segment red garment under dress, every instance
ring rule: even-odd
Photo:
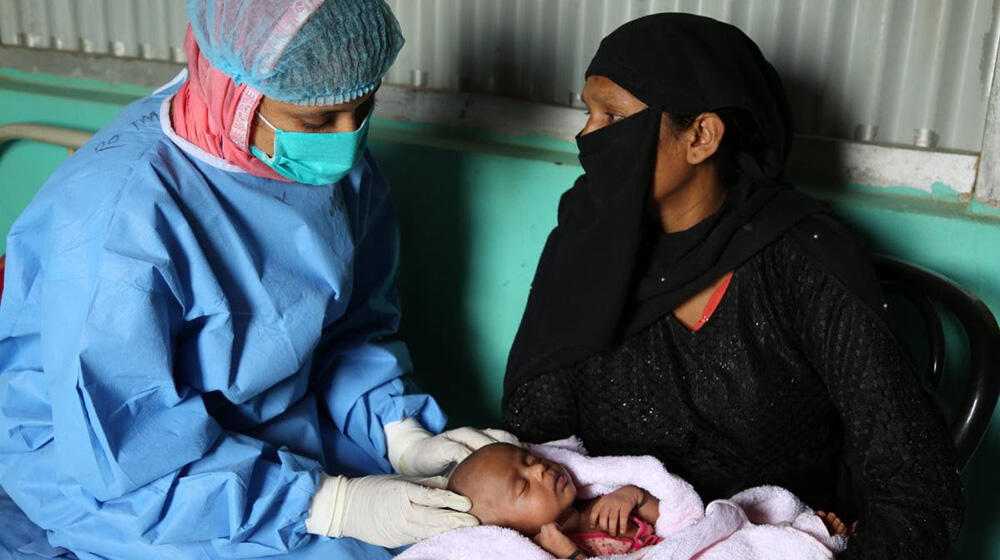
[[[660,543],[664,540],[656,534],[653,526],[644,520],[636,516],[631,516],[630,520],[638,526],[634,537],[613,536],[601,531],[591,531],[571,534],[567,535],[574,543],[590,556],[601,556],[628,553]]]

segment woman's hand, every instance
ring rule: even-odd
[[[555,521],[542,526],[539,534],[533,538],[533,542],[553,556],[557,558],[570,558],[573,554],[579,550],[576,544],[561,532],[559,525]]]
[[[616,536],[620,533],[624,533],[627,529],[630,515],[636,506],[640,504],[645,494],[643,490],[635,486],[629,485],[598,498],[590,508],[589,521],[590,525],[597,527],[612,536]]]

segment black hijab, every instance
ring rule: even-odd
[[[657,320],[799,224],[798,236],[824,236],[822,245],[813,251],[874,307],[880,299],[868,267],[838,264],[838,239],[849,239],[850,233],[826,216],[825,206],[783,184],[781,177],[791,141],[792,119],[780,78],[751,39],[734,26],[696,15],[673,13],[647,16],[625,24],[603,39],[586,73],[607,77],[649,107],[619,122],[577,138],[584,173],[560,199],[557,227],[551,232],[541,256],[522,321],[510,353],[504,385],[505,398],[522,383],[545,372],[573,364],[609,348]],[[738,134],[741,139],[734,154],[739,168],[738,179],[729,188],[725,202],[716,213],[689,230],[668,234],[646,217],[659,137],[661,113],[677,114],[724,113],[728,116],[726,134]],[[800,225],[805,220],[810,223],[807,233]]]

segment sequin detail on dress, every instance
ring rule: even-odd
[[[593,455],[655,455],[672,472],[691,482],[706,502],[754,486],[772,484],[790,489],[813,508],[845,514],[856,504],[861,522],[850,547],[841,558],[943,558],[958,532],[962,517],[961,485],[943,420],[930,395],[920,387],[911,364],[893,335],[867,306],[788,236],[781,238],[740,266],[710,322],[693,334],[670,314],[611,350],[595,355],[572,367],[542,375],[518,387],[504,403],[504,425],[526,441],[549,441],[576,433]]]

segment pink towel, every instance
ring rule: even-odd
[[[715,500],[705,507],[689,483],[667,472],[659,461],[650,456],[588,457],[578,439],[571,438],[532,447],[533,454],[564,464],[575,480],[580,498],[586,499],[600,496],[628,484],[644,488],[660,500],[660,516],[655,530],[665,541],[631,554],[608,557],[617,560],[729,560],[830,559],[847,546],[845,537],[830,537],[822,520],[791,493],[778,487],[766,486],[748,489],[727,500]],[[398,560],[504,560],[513,558],[528,560],[552,560],[552,556],[525,537],[512,530],[494,526],[482,526],[452,531],[417,544],[398,556]]]

